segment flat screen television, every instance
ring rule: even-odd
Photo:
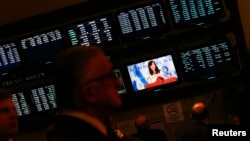
[[[120,30],[120,34],[121,40],[127,42],[125,41],[144,40],[149,39],[157,37],[163,33],[170,31],[170,24],[168,19],[167,18],[166,13],[164,10],[163,4],[159,2],[149,3],[145,3],[141,4],[140,4],[117,10],[114,14],[117,22],[118,24],[118,29]]]
[[[145,90],[147,90],[161,86],[166,86],[176,82],[178,82],[178,74],[176,70],[176,65],[173,59],[173,58],[172,54],[166,54],[168,55],[157,56],[159,57],[148,58],[141,61],[137,61],[137,62],[127,65],[127,72],[128,72],[132,88],[134,92]],[[150,67],[152,70],[156,70],[156,71],[155,75],[154,73],[150,71]]]
[[[223,76],[230,75],[237,70],[238,67],[236,61],[237,60],[233,52],[233,50],[229,39],[225,38],[221,39],[209,41],[205,43],[180,51],[179,55],[181,60],[180,62],[183,70],[183,74],[185,81],[203,80],[214,79]]]
[[[127,93],[127,89],[125,85],[123,76],[120,69],[118,68],[114,70],[114,71],[119,79],[120,79],[121,84],[119,88],[118,87],[118,92],[119,94],[123,94]]]
[[[12,99],[15,105],[16,110],[18,117],[24,117],[28,115],[31,115],[32,113],[31,106],[30,106],[28,101],[27,98],[27,93],[24,92],[24,91],[20,91],[12,94]]]
[[[115,40],[116,41],[114,33],[114,27],[112,21],[112,16],[108,14],[105,15],[93,16],[90,18],[86,18],[79,21],[71,24],[65,25],[70,42],[72,46],[82,45],[83,46],[98,45],[102,47],[108,47],[114,44]]]
[[[173,20],[173,25],[177,28],[202,26],[202,25],[207,24],[211,22],[217,21],[226,16],[225,7],[223,1],[224,0],[165,0],[169,6],[170,12],[170,14]]]
[[[20,47],[14,42],[10,42],[8,43],[0,44],[0,72],[10,69],[14,68],[19,67],[22,65],[22,58],[21,58],[19,49]]]
[[[28,37],[24,38],[21,39],[20,42],[23,54],[25,61],[27,64],[44,63],[50,63],[56,55],[62,51],[66,46],[65,44],[65,40],[63,36],[62,31],[59,29],[52,29],[54,30],[50,30],[42,31],[38,33]]]
[[[56,95],[55,86],[53,84],[49,84],[47,85],[43,85],[39,87],[35,87],[30,89],[31,96],[32,102],[33,100],[33,105],[35,105],[36,113],[43,113],[51,111],[55,111],[57,107],[56,100]]]

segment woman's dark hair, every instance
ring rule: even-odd
[[[153,64],[155,64],[155,68],[156,74],[160,73],[161,70],[160,70],[154,61],[149,61],[148,64],[149,73],[152,75],[153,75],[153,70],[150,69],[150,66]]]

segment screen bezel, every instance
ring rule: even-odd
[[[52,116],[56,114],[57,108],[56,97],[56,93],[55,84],[51,83],[45,83],[43,84],[37,85],[29,88],[27,91],[29,93],[31,101],[32,101],[32,105],[34,110],[34,113],[39,117],[37,118],[41,118],[42,120],[43,116]],[[55,100],[54,98],[55,101],[54,102],[56,103],[56,107],[52,108],[51,106],[50,109],[43,109],[42,111],[38,111],[34,98],[32,94],[32,90],[36,89],[36,90],[41,87],[44,89],[44,87],[48,86],[52,85],[53,85],[55,93],[55,98],[54,96]]]
[[[29,118],[34,115],[34,113],[33,108],[31,104],[32,104],[29,98],[29,95],[26,90],[14,90],[16,91],[12,91],[12,97],[14,95],[18,95],[16,94],[21,93],[23,96],[25,100],[25,104],[27,105],[29,112],[28,114],[20,115],[18,115],[19,120],[20,119]],[[17,102],[21,105],[20,101],[18,100]],[[13,100],[14,102],[14,98],[12,98]],[[22,108],[21,106],[20,108]]]
[[[169,10],[169,14],[171,18],[172,22],[174,28],[178,29],[187,28],[196,28],[209,25],[210,24],[215,23],[219,21],[223,21],[227,19],[228,19],[228,14],[226,10],[227,10],[226,6],[224,2],[224,0],[211,0],[214,1],[218,1],[220,2],[218,7],[220,7],[220,11],[216,11],[216,13],[211,15],[207,15],[203,17],[199,16],[199,17],[195,19],[193,18],[190,20],[185,21],[183,16],[180,12],[181,18],[179,23],[175,22],[174,11],[173,13],[172,8],[170,2],[172,0],[164,0]],[[181,0],[177,0],[175,1],[179,1]],[[183,9],[181,8],[180,8],[181,10]]]
[[[219,44],[220,42],[224,42],[224,41],[228,43],[228,52],[230,53],[231,61],[229,64],[223,64],[223,66],[230,66],[230,70],[228,70],[226,71],[224,67],[220,66],[219,67],[217,63],[215,67],[212,68],[208,68],[205,70],[196,70],[195,72],[191,73],[187,73],[183,70],[185,69],[183,64],[182,63],[180,64],[184,80],[187,82],[191,82],[208,80],[212,80],[217,79],[223,77],[233,75],[231,74],[236,73],[239,68],[237,61],[238,61],[233,47],[229,38],[225,37],[220,37],[216,38],[202,42],[198,44],[192,45],[188,48],[182,49],[179,50],[178,55],[181,63],[182,61],[181,52],[185,52],[201,48],[206,48],[204,47],[210,46],[210,47],[215,44]],[[213,68],[216,69],[214,71]],[[216,67],[217,67],[217,69],[215,68]]]
[[[19,48],[21,48],[20,44],[19,44],[17,39],[12,39],[14,40],[11,40],[0,42],[0,46],[2,46],[1,49],[3,46],[4,45],[15,44],[15,46],[17,50],[17,52],[19,56],[20,62],[16,62],[13,64],[4,65],[0,67],[0,74],[3,75],[11,71],[12,70],[17,69],[15,68],[19,68],[23,66],[24,66],[24,59],[22,55],[22,50]],[[9,61],[8,63],[10,63]]]
[[[91,44],[89,45],[99,46],[107,50],[110,49],[111,49],[116,46],[119,42],[118,43],[119,39],[117,36],[116,29],[114,22],[114,20],[112,14],[113,13],[102,13],[104,14],[99,14],[95,15],[87,16],[77,20],[69,22],[70,23],[65,23],[63,26],[65,31],[64,31],[67,37],[67,41],[70,47],[79,46],[77,45],[83,46],[87,46],[85,45],[78,44],[76,45],[72,45],[72,42],[69,34],[68,31],[71,26],[75,26],[88,22],[95,20],[99,20],[103,18],[106,18],[110,25],[109,26],[111,27],[110,32],[112,39],[111,41],[106,41],[102,43],[98,44]]]
[[[120,81],[122,86],[120,86],[125,88],[123,89],[118,89],[118,93],[121,95],[124,95],[128,93],[128,90],[124,75],[124,73],[120,67],[116,68],[114,70],[115,73],[119,73],[121,74],[116,76],[120,79]]]
[[[151,1],[149,2],[145,2],[139,3],[132,5],[124,7],[122,7],[114,11],[114,16],[117,29],[118,31],[119,29],[119,35],[122,43],[123,42],[130,42],[137,41],[148,40],[158,38],[163,34],[167,33],[171,31],[171,26],[169,18],[167,15],[166,10],[165,4],[161,1]],[[161,23],[162,24],[155,27],[151,27],[148,29],[141,30],[136,32],[136,31],[131,32],[133,33],[124,34],[122,33],[121,24],[120,26],[118,15],[121,13],[128,13],[128,11],[133,10],[140,8],[142,8],[153,5],[155,4],[159,4],[161,5],[162,13],[166,23],[165,24]]]
[[[172,87],[180,83],[181,79],[181,77],[178,69],[178,65],[176,61],[175,56],[173,52],[167,52],[163,53],[151,56],[143,57],[143,58],[126,64],[124,69],[126,70],[126,74],[128,77],[129,84],[132,92],[136,93],[147,92],[151,92],[151,91],[155,92],[159,92],[163,90],[163,89],[167,89]],[[135,90],[133,87],[133,81],[131,77],[129,72],[128,67],[136,64],[143,63],[143,62],[146,63],[150,61],[151,60],[155,60],[159,58],[169,56],[169,54],[172,58],[172,62],[174,66],[175,74],[178,77],[173,81],[169,81],[171,82],[160,85],[154,86],[147,88],[146,88],[139,90]]]
[[[42,29],[31,33],[23,35],[19,38],[19,44],[21,48],[21,54],[25,63],[25,66],[34,66],[44,64],[49,64],[53,62],[55,57],[62,51],[67,48],[67,44],[65,40],[66,39],[64,33],[63,29],[60,27],[53,27],[51,28]],[[29,48],[27,51],[22,47],[22,40],[37,36],[44,34],[48,34],[48,33],[53,31],[57,31],[57,30],[59,31],[61,35],[61,39],[58,40],[58,44],[57,42],[53,43],[54,42],[49,43],[49,45],[43,44],[43,48],[40,48],[42,47],[38,45],[36,51],[31,51],[33,50]],[[55,50],[51,49],[52,46],[58,48]],[[42,51],[43,53],[44,54],[38,57],[40,58],[36,57],[41,54]],[[49,52],[53,52],[54,53],[50,53],[48,57],[47,53]],[[56,43],[59,45],[51,45],[54,44]],[[35,52],[35,55],[30,53]],[[31,57],[35,57],[35,59],[33,58]],[[34,48],[36,48],[35,46]]]

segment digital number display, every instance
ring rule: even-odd
[[[0,70],[3,70],[16,67],[21,65],[21,59],[17,48],[18,48],[15,43],[7,43],[9,44],[0,45]]]
[[[12,94],[12,99],[15,105],[16,109],[16,111],[19,117],[26,115],[29,115],[31,112],[30,106],[28,105],[25,97],[23,92],[17,92],[19,93]]]
[[[48,110],[55,109],[57,107],[56,100],[55,102],[56,96],[55,89],[54,85],[50,85],[46,86],[37,88],[31,90],[32,96],[33,99],[36,106],[38,112],[46,111]]]
[[[62,33],[58,30],[57,29],[52,31],[42,33],[42,34],[37,35],[23,39],[21,41],[22,48],[25,55],[26,61],[29,63],[35,63],[49,59],[54,58],[57,54],[63,50],[65,45],[63,40]]]
[[[112,28],[110,21],[111,20],[107,17],[101,17],[103,18],[98,18],[91,20],[82,22],[82,23],[77,24],[68,26],[68,33],[71,43],[72,46],[80,45],[87,46],[100,44],[104,44],[113,41],[112,30],[111,32]]]

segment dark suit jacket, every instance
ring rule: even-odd
[[[159,129],[144,129],[140,130],[132,135],[139,138],[143,141],[167,141],[167,139],[164,131],[163,131]]]
[[[207,131],[207,125],[199,122],[196,122],[191,125],[178,132],[176,136],[176,141],[206,141],[208,140]]]
[[[67,116],[58,116],[56,119],[54,124],[48,128],[47,133],[47,141],[74,141],[81,140],[100,141],[110,141],[110,139],[106,136],[104,135],[97,129],[90,124],[79,119],[73,117]]]

